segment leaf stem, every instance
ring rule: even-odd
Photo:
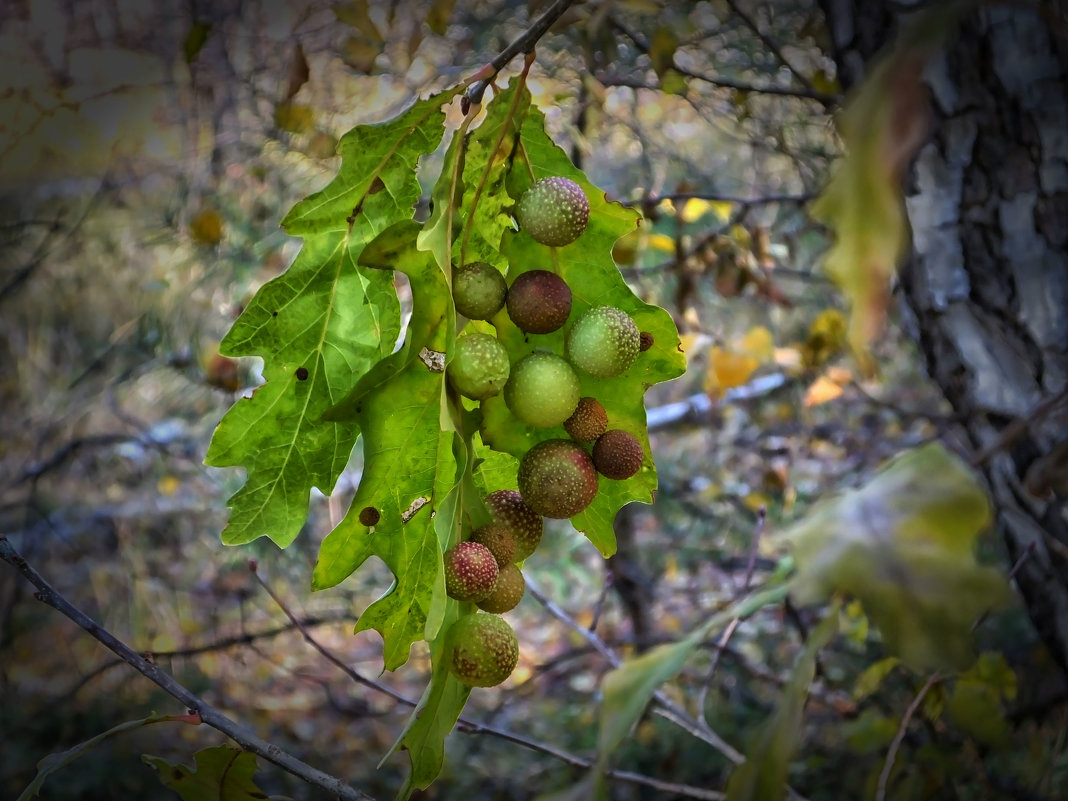
[[[532,53],[536,44],[563,13],[573,4],[574,0],[556,0],[542,15],[533,22],[529,28],[525,31],[473,77],[472,82],[464,94],[464,104],[476,105],[481,103],[484,92],[500,71],[520,52]]]
[[[200,717],[201,721],[228,736],[244,749],[264,758],[286,771],[344,801],[374,801],[373,797],[351,787],[340,779],[307,765],[275,744],[262,739],[247,728],[224,715],[180,684],[159,666],[137,653],[73,604],[37,572],[17,551],[6,537],[0,537],[0,559],[12,565],[31,583],[39,589],[34,597],[65,615],[131,666]]]

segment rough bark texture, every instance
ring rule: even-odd
[[[1068,413],[1062,400],[1068,384],[1068,33],[1052,21],[1054,9],[992,4],[976,8],[926,70],[934,121],[931,136],[915,160],[906,193],[914,250],[901,272],[901,290],[931,374],[955,409],[977,455],[1004,439],[1006,426],[1018,427],[1043,402],[1047,411],[982,465],[996,508],[998,525],[1013,562],[1029,551],[1015,578],[1034,623],[1054,659],[1068,672],[1068,517],[1066,506]],[[863,66],[882,44],[890,41],[908,4],[857,0],[823,0],[841,76],[846,87],[863,78]]]

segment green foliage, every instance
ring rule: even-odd
[[[733,772],[727,786],[727,801],[775,801],[785,797],[787,774],[790,762],[799,746],[803,731],[802,718],[809,687],[815,676],[816,660],[819,650],[828,644],[837,632],[837,605],[833,605],[824,619],[810,634],[774,712],[755,735],[745,762]]]
[[[976,539],[991,521],[988,501],[974,474],[940,444],[934,443],[900,455],[863,487],[820,502],[802,519],[777,537],[792,546],[798,567],[793,593],[799,603],[816,603],[842,592],[858,598],[880,631],[888,647],[906,665],[916,670],[966,667],[973,659],[971,629],[977,617],[1005,603],[1009,587],[1000,572],[977,564],[972,550]]]
[[[205,460],[210,466],[243,466],[248,473],[245,486],[228,501],[233,510],[222,540],[229,544],[240,544],[265,535],[284,548],[293,541],[307,517],[308,493],[313,486],[329,494],[349,458],[358,433],[355,427],[323,419],[324,413],[350,391],[354,381],[391,352],[400,330],[400,307],[389,272],[362,268],[356,263],[365,244],[389,225],[408,219],[421,191],[414,172],[419,157],[438,146],[444,116],[440,109],[455,91],[421,101],[391,123],[357,128],[341,139],[342,168],[326,188],[297,204],[282,221],[288,233],[305,237],[303,250],[287,272],[262,287],[222,341],[219,351],[228,356],[262,356],[266,383],[249,398],[238,401],[219,424]]]
[[[674,325],[665,311],[641,302],[625,284],[611,256],[613,243],[636,227],[638,214],[606,200],[547,136],[521,76],[495,95],[478,126],[474,107],[451,139],[432,195],[433,213],[423,225],[411,220],[420,189],[415,177],[419,159],[437,147],[442,138],[443,106],[456,96],[457,88],[418,102],[391,122],[356,128],[340,140],[341,170],[327,187],[297,204],[282,222],[288,233],[305,237],[302,252],[290,270],[261,289],[221,344],[223,354],[262,356],[266,384],[233,406],[217,429],[206,461],[215,466],[242,466],[249,472],[245,486],[231,499],[232,513],[223,540],[234,545],[265,534],[283,547],[290,544],[306,518],[309,489],[331,490],[359,435],[363,443],[363,472],[348,514],[323,541],[311,581],[315,590],[341,583],[371,556],[378,556],[395,575],[392,587],[360,614],[357,631],[376,629],[382,636],[385,668],[393,670],[405,663],[413,643],[427,639],[435,656],[430,686],[399,743],[410,753],[413,767],[408,789],[427,786],[441,768],[442,743],[468,697],[442,667],[440,639],[445,623],[473,610],[445,596],[442,554],[488,516],[481,499],[488,491],[515,487],[516,460],[540,440],[563,436],[562,427],[534,428],[516,419],[500,397],[485,399],[478,408],[458,396],[444,379],[459,333],[451,286],[454,266],[482,260],[511,278],[530,269],[550,267],[572,286],[576,314],[607,301],[626,311],[656,342],[628,372],[605,382],[583,377],[582,394],[601,398],[614,427],[630,430],[648,452],[643,395],[649,385],[680,375],[685,367]],[[511,215],[517,196],[536,179],[559,174],[575,181],[590,200],[591,220],[585,232],[567,247],[549,248],[516,231]],[[656,471],[648,468],[629,480],[612,482],[574,522],[606,556],[615,550],[612,520],[624,502],[652,499]],[[468,331],[494,332],[514,363],[535,349],[564,354],[564,331],[528,337],[501,310],[487,323],[470,323]],[[392,271],[404,272],[412,289],[412,315],[398,350],[399,304],[392,286]]]
[[[157,770],[162,784],[176,792],[185,801],[261,801],[267,796],[254,784],[253,775],[257,769],[256,758],[252,753],[227,745],[203,749],[195,754],[195,763],[193,767],[173,763],[163,758],[147,755],[142,756],[143,761]]]

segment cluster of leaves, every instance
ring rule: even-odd
[[[464,528],[487,519],[481,499],[489,490],[515,488],[516,459],[538,441],[560,435],[553,429],[536,429],[517,420],[499,397],[475,410],[448,391],[443,375],[458,334],[450,284],[453,266],[479,260],[513,276],[532,268],[552,269],[573,287],[573,315],[600,303],[625,310],[655,343],[626,375],[596,383],[613,425],[631,431],[648,451],[643,395],[649,385],[680,375],[684,367],[676,329],[665,311],[641,302],[626,286],[610,255],[614,242],[637,226],[637,213],[607,201],[545,133],[543,115],[532,104],[523,73],[482,109],[472,106],[453,135],[432,193],[433,212],[422,225],[411,218],[421,191],[415,174],[418,161],[438,147],[445,129],[445,105],[457,98],[458,87],[417,102],[391,122],[351,130],[339,143],[343,166],[331,184],[298,204],[282,221],[287,233],[305,238],[302,252],[288,271],[259,290],[220,346],[225,356],[263,356],[265,384],[233,407],[218,426],[206,459],[210,465],[245,467],[247,483],[231,500],[232,514],[222,540],[235,545],[266,535],[283,547],[292,543],[305,521],[311,487],[330,493],[359,437],[363,440],[363,474],[349,513],[324,540],[311,581],[316,590],[338,585],[371,556],[379,556],[395,575],[393,587],[361,614],[357,630],[376,629],[383,637],[385,667],[395,670],[407,660],[413,642],[430,641],[434,670],[428,692],[398,744],[412,753],[412,786],[426,786],[440,769],[444,740],[469,694],[441,665],[442,631],[466,609],[445,595],[441,554],[461,539]],[[551,250],[517,231],[508,210],[527,185],[547,175],[563,175],[579,183],[590,199],[590,223],[579,242]],[[643,471],[629,480],[609,483],[573,522],[606,557],[616,550],[612,522],[619,507],[633,500],[650,501],[657,482],[654,471]],[[536,343],[501,317],[496,333],[515,359],[537,347],[562,352],[564,331],[538,337]],[[392,271],[407,275],[414,305],[400,347],[401,317]]]
[[[302,252],[288,271],[261,289],[221,344],[225,356],[263,356],[265,385],[233,406],[215,433],[206,461],[248,470],[246,485],[235,495],[224,541],[235,545],[266,535],[283,547],[292,543],[306,519],[310,488],[329,493],[361,437],[364,471],[348,516],[324,539],[311,583],[316,590],[337,586],[372,556],[380,557],[395,575],[392,588],[362,613],[356,630],[376,629],[383,637],[386,669],[403,666],[415,641],[429,642],[433,666],[430,684],[394,748],[408,750],[413,766],[402,796],[430,784],[441,769],[445,741],[470,693],[443,665],[444,630],[468,609],[445,595],[441,554],[461,539],[465,529],[487,519],[480,499],[490,490],[515,487],[516,460],[538,441],[558,435],[521,423],[499,397],[474,408],[447,390],[444,374],[458,334],[451,294],[452,268],[475,260],[489,263],[510,277],[533,268],[552,269],[571,286],[577,314],[598,303],[618,306],[653,337],[654,347],[625,375],[582,393],[602,397],[612,423],[635,434],[648,452],[643,396],[647,387],[683,372],[678,336],[666,312],[641,302],[626,286],[612,259],[613,245],[636,228],[637,214],[607,201],[545,133],[544,117],[531,103],[524,72],[482,109],[465,105],[431,194],[432,214],[421,224],[411,214],[421,193],[415,167],[443,141],[447,104],[457,101],[460,86],[420,101],[389,122],[355,129],[340,140],[341,170],[328,187],[298,203],[282,222],[288,234],[305,238]],[[826,502],[778,539],[795,551],[796,571],[790,581],[770,587],[703,623],[686,637],[624,664],[604,679],[597,761],[587,780],[566,792],[604,796],[603,770],[660,685],[676,676],[695,649],[718,629],[790,594],[801,603],[828,602],[843,594],[859,598],[896,656],[913,669],[962,669],[972,660],[968,630],[975,617],[1004,599],[1004,582],[970,558],[975,538],[989,520],[985,497],[968,470],[941,447],[929,446],[897,460],[868,486]],[[800,719],[818,652],[836,633],[837,605],[808,640],[779,706],[728,785],[728,799],[777,797],[783,790],[787,765],[799,743]],[[558,250],[540,246],[516,229],[509,210],[534,179],[564,175],[580,184],[590,199],[590,226],[578,242]],[[606,556],[614,552],[613,516],[626,502],[650,499],[657,479],[651,470],[612,484],[572,523]],[[840,266],[843,249],[860,250],[859,274],[869,282],[873,257],[893,264],[901,246],[867,237],[860,222],[835,209],[856,162],[849,161],[816,210],[838,224],[839,244],[830,261]],[[491,327],[515,360],[536,346],[503,318],[471,327]],[[392,271],[406,274],[414,298],[411,319],[403,331]],[[562,352],[564,332],[539,338],[537,346]],[[873,323],[874,311],[859,307],[853,326]],[[892,164],[885,192],[895,198]]]

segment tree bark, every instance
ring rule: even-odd
[[[1014,578],[1033,622],[1054,660],[1068,673],[1068,432],[1068,412],[1064,397],[1068,383],[1068,23],[1055,18],[1053,5],[1036,3],[978,4],[924,74],[931,96],[933,131],[913,163],[905,195],[912,234],[912,253],[900,272],[900,290],[909,323],[922,349],[930,373],[956,411],[970,446],[979,457],[996,508],[996,521],[1012,562],[1021,562]],[[847,87],[863,79],[864,67],[900,26],[907,3],[861,0],[821,0],[842,82]]]

